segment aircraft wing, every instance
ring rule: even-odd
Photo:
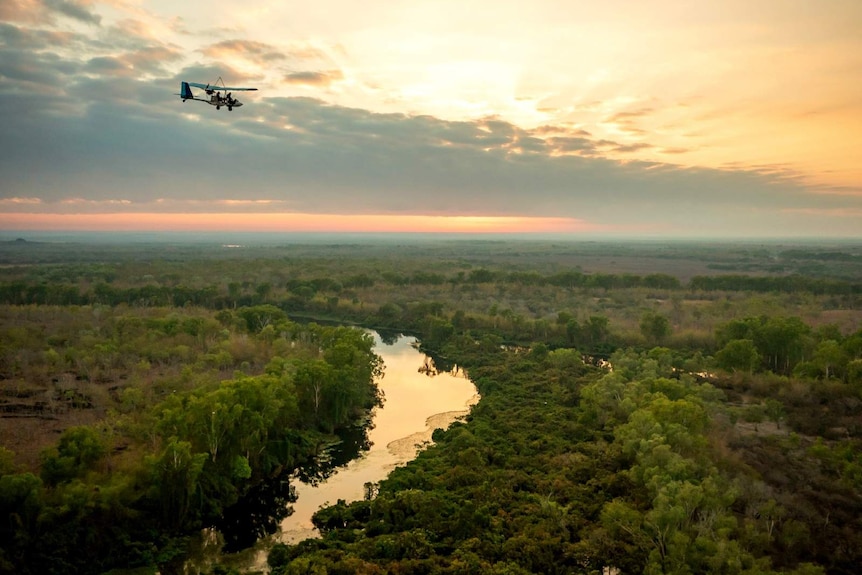
[[[257,88],[232,87],[228,87],[216,85],[199,83],[190,82],[189,81],[187,85],[206,90],[219,91],[257,91]]]

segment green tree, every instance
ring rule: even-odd
[[[846,376],[847,382],[858,389],[862,389],[862,359],[855,359],[847,363],[846,370]]]
[[[193,453],[191,444],[186,441],[180,441],[172,437],[159,456],[149,461],[152,479],[152,488],[159,507],[163,525],[175,532],[185,529],[197,521],[197,514],[191,514],[193,496],[200,490],[199,481],[207,457],[205,453]]]
[[[737,339],[729,341],[715,356],[717,365],[721,368],[728,371],[742,371],[748,373],[752,373],[756,366],[760,365],[761,358],[753,341],[749,339]]]
[[[762,404],[751,404],[744,407],[742,414],[744,420],[750,423],[753,423],[756,432],[758,429],[758,424],[763,422],[766,416],[766,406]]]
[[[591,315],[583,329],[585,329],[588,335],[589,343],[594,346],[606,342],[610,334],[609,328],[610,320],[607,316],[601,315]]]
[[[285,320],[287,316],[284,311],[270,304],[265,304],[252,307],[245,307],[238,310],[237,314],[245,320],[248,331],[252,333],[258,333],[268,325]]]
[[[658,344],[671,334],[671,328],[669,319],[664,315],[654,312],[647,312],[642,316],[639,324],[642,335],[652,344]]]
[[[801,360],[804,342],[803,338],[810,332],[810,328],[797,317],[770,317],[761,319],[754,332],[754,340],[759,351],[773,371],[780,373],[791,373],[795,363]]]
[[[105,443],[99,432],[90,427],[84,426],[70,428],[64,431],[55,450],[46,452],[43,456],[41,475],[45,482],[52,485],[67,481],[80,476],[91,468],[106,452]]]
[[[332,368],[328,363],[320,359],[297,362],[294,374],[294,380],[299,396],[300,405],[306,413],[314,414],[315,421],[320,422],[323,415],[322,411],[325,405],[324,391],[333,377]]]
[[[775,423],[779,430],[781,427],[781,422],[784,418],[786,414],[783,403],[780,401],[773,398],[768,398],[764,403],[764,411],[766,416]]]
[[[840,373],[843,372],[847,362],[847,358],[845,352],[837,340],[826,340],[819,343],[816,348],[813,355],[813,361],[820,366],[824,373],[825,378],[828,379],[835,376],[836,372]]]

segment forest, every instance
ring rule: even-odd
[[[854,574],[862,560],[862,248],[857,244],[581,242],[403,239],[234,246],[183,244],[77,245],[14,241],[0,247],[0,573],[106,573],[121,568],[180,573],[188,535],[221,522],[254,487],[294,469],[311,468],[316,454],[381,401],[374,382],[384,370],[368,336],[351,325],[415,334],[440,371],[456,365],[467,371],[482,397],[465,421],[434,433],[434,443],[369,491],[366,500],[323,508],[314,517],[323,537],[273,548],[268,560],[272,573],[718,573]]]

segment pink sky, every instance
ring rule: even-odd
[[[8,230],[119,231],[217,231],[221,230],[255,232],[404,232],[428,233],[437,232],[461,233],[465,232],[484,233],[570,233],[608,231],[608,229],[571,218],[487,217],[376,215],[340,215],[285,213],[144,213],[61,214],[47,213],[0,213],[0,228]]]

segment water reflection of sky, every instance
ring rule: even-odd
[[[310,516],[319,508],[328,502],[334,504],[339,498],[348,501],[363,499],[365,482],[379,482],[394,468],[412,459],[415,455],[414,444],[429,440],[434,428],[428,428],[428,421],[431,417],[433,426],[447,426],[457,415],[462,414],[477,399],[474,385],[466,378],[444,373],[431,376],[420,372],[427,357],[414,348],[415,338],[402,336],[393,345],[386,345],[375,332],[376,353],[384,359],[385,375],[378,383],[385,396],[384,406],[375,410],[374,427],[369,433],[371,448],[362,457],[351,462],[317,487],[301,484],[295,485],[299,500],[293,505],[294,513],[282,522],[280,540],[292,542],[315,535]],[[437,417],[440,413],[449,415]]]

